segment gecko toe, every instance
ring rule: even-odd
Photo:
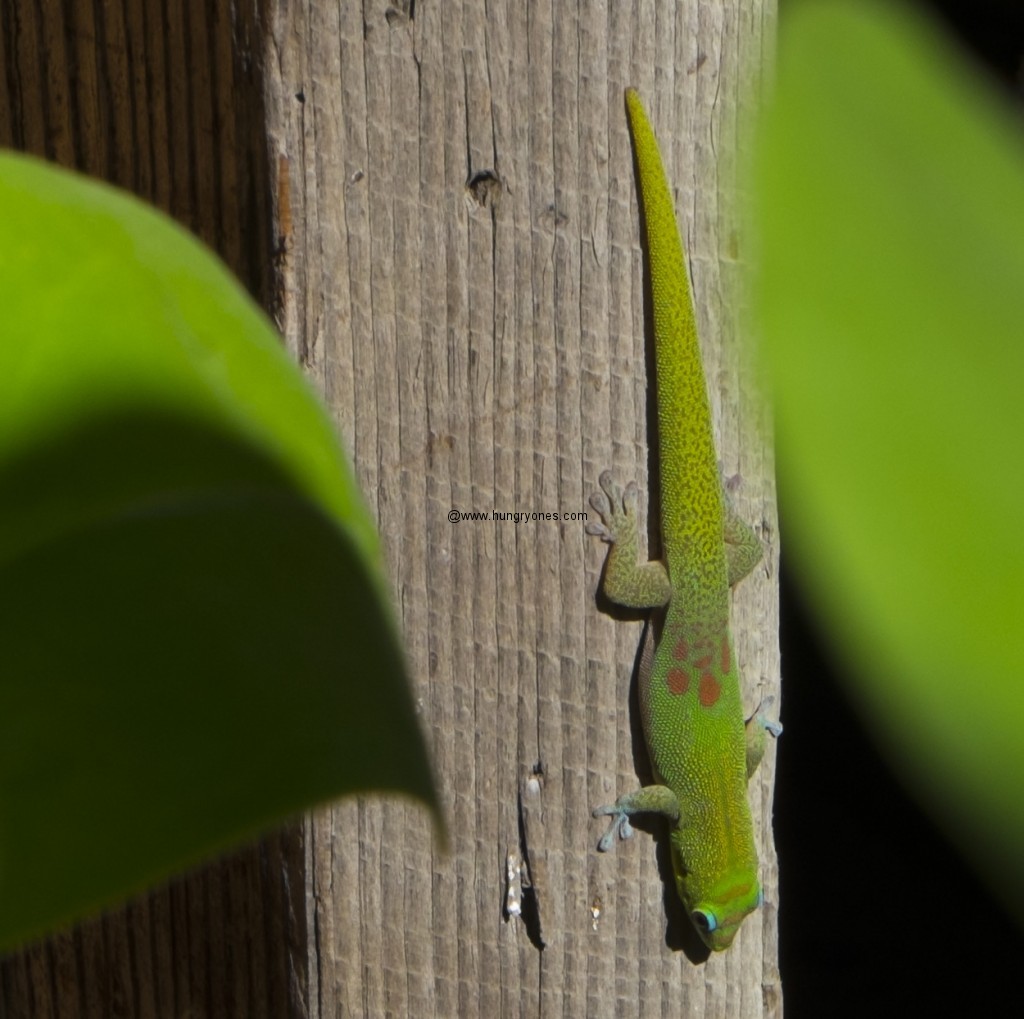
[[[622,496],[622,505],[624,512],[628,515],[635,515],[637,508],[639,496],[638,486],[635,481],[631,481],[627,486]]]
[[[599,476],[599,483],[601,487],[613,506],[617,506],[621,501],[622,494],[621,489],[613,474],[610,470],[606,470]]]
[[[604,518],[611,516],[611,505],[605,493],[599,491],[591,495],[590,502],[591,507]]]

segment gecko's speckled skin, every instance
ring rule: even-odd
[[[615,833],[630,834],[629,815],[651,810],[664,814],[670,821],[672,856],[678,892],[701,937],[714,951],[729,947],[744,917],[759,905],[761,896],[751,814],[747,799],[747,779],[763,752],[765,724],[758,719],[745,727],[737,666],[729,630],[730,586],[752,569],[762,554],[756,535],[734,516],[723,493],[684,254],[657,142],[637,94],[629,89],[626,100],[640,180],[653,307],[656,356],[662,561],[637,564],[636,486],[621,491],[607,471],[592,502],[604,524],[589,529],[611,543],[604,581],[607,596],[620,604],[656,609],[641,665],[640,702],[648,749],[658,782],[594,812],[614,818],[600,848],[609,848]]]

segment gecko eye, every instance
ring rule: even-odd
[[[701,909],[695,909],[691,914],[691,918],[698,931],[709,933],[713,931],[717,928],[717,920],[713,913],[709,911]]]

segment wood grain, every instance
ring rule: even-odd
[[[579,515],[603,467],[647,481],[648,359],[635,186],[622,95],[627,83],[640,88],[661,135],[690,254],[725,472],[742,476],[737,499],[768,545],[765,565],[736,592],[736,630],[751,706],[777,685],[777,552],[770,433],[741,344],[740,272],[745,245],[735,193],[743,102],[756,102],[764,52],[772,45],[774,8],[745,1],[667,4],[410,4],[350,9],[294,7],[275,24],[282,103],[271,115],[273,149],[288,158],[293,246],[283,272],[285,336],[333,410],[381,528],[420,706],[451,831],[452,852],[439,852],[422,812],[376,799],[338,805],[309,822],[310,864],[320,983],[309,999],[314,1015],[781,1016],[776,933],[777,873],[770,837],[772,760],[751,785],[769,902],[729,953],[702,963],[687,956],[658,841],[644,834],[608,858],[594,852],[599,831],[588,808],[634,786],[647,767],[629,689],[641,627],[599,613],[594,601],[604,548],[586,539],[581,520],[448,521],[449,511]],[[506,913],[508,858],[526,860],[521,914]],[[301,81],[304,103],[287,101]]]

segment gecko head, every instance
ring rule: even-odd
[[[691,920],[702,941],[713,951],[721,951],[730,947],[744,918],[760,906],[764,898],[756,874],[739,875],[733,874],[724,877],[710,887],[697,890],[687,876],[677,877],[677,888]]]

